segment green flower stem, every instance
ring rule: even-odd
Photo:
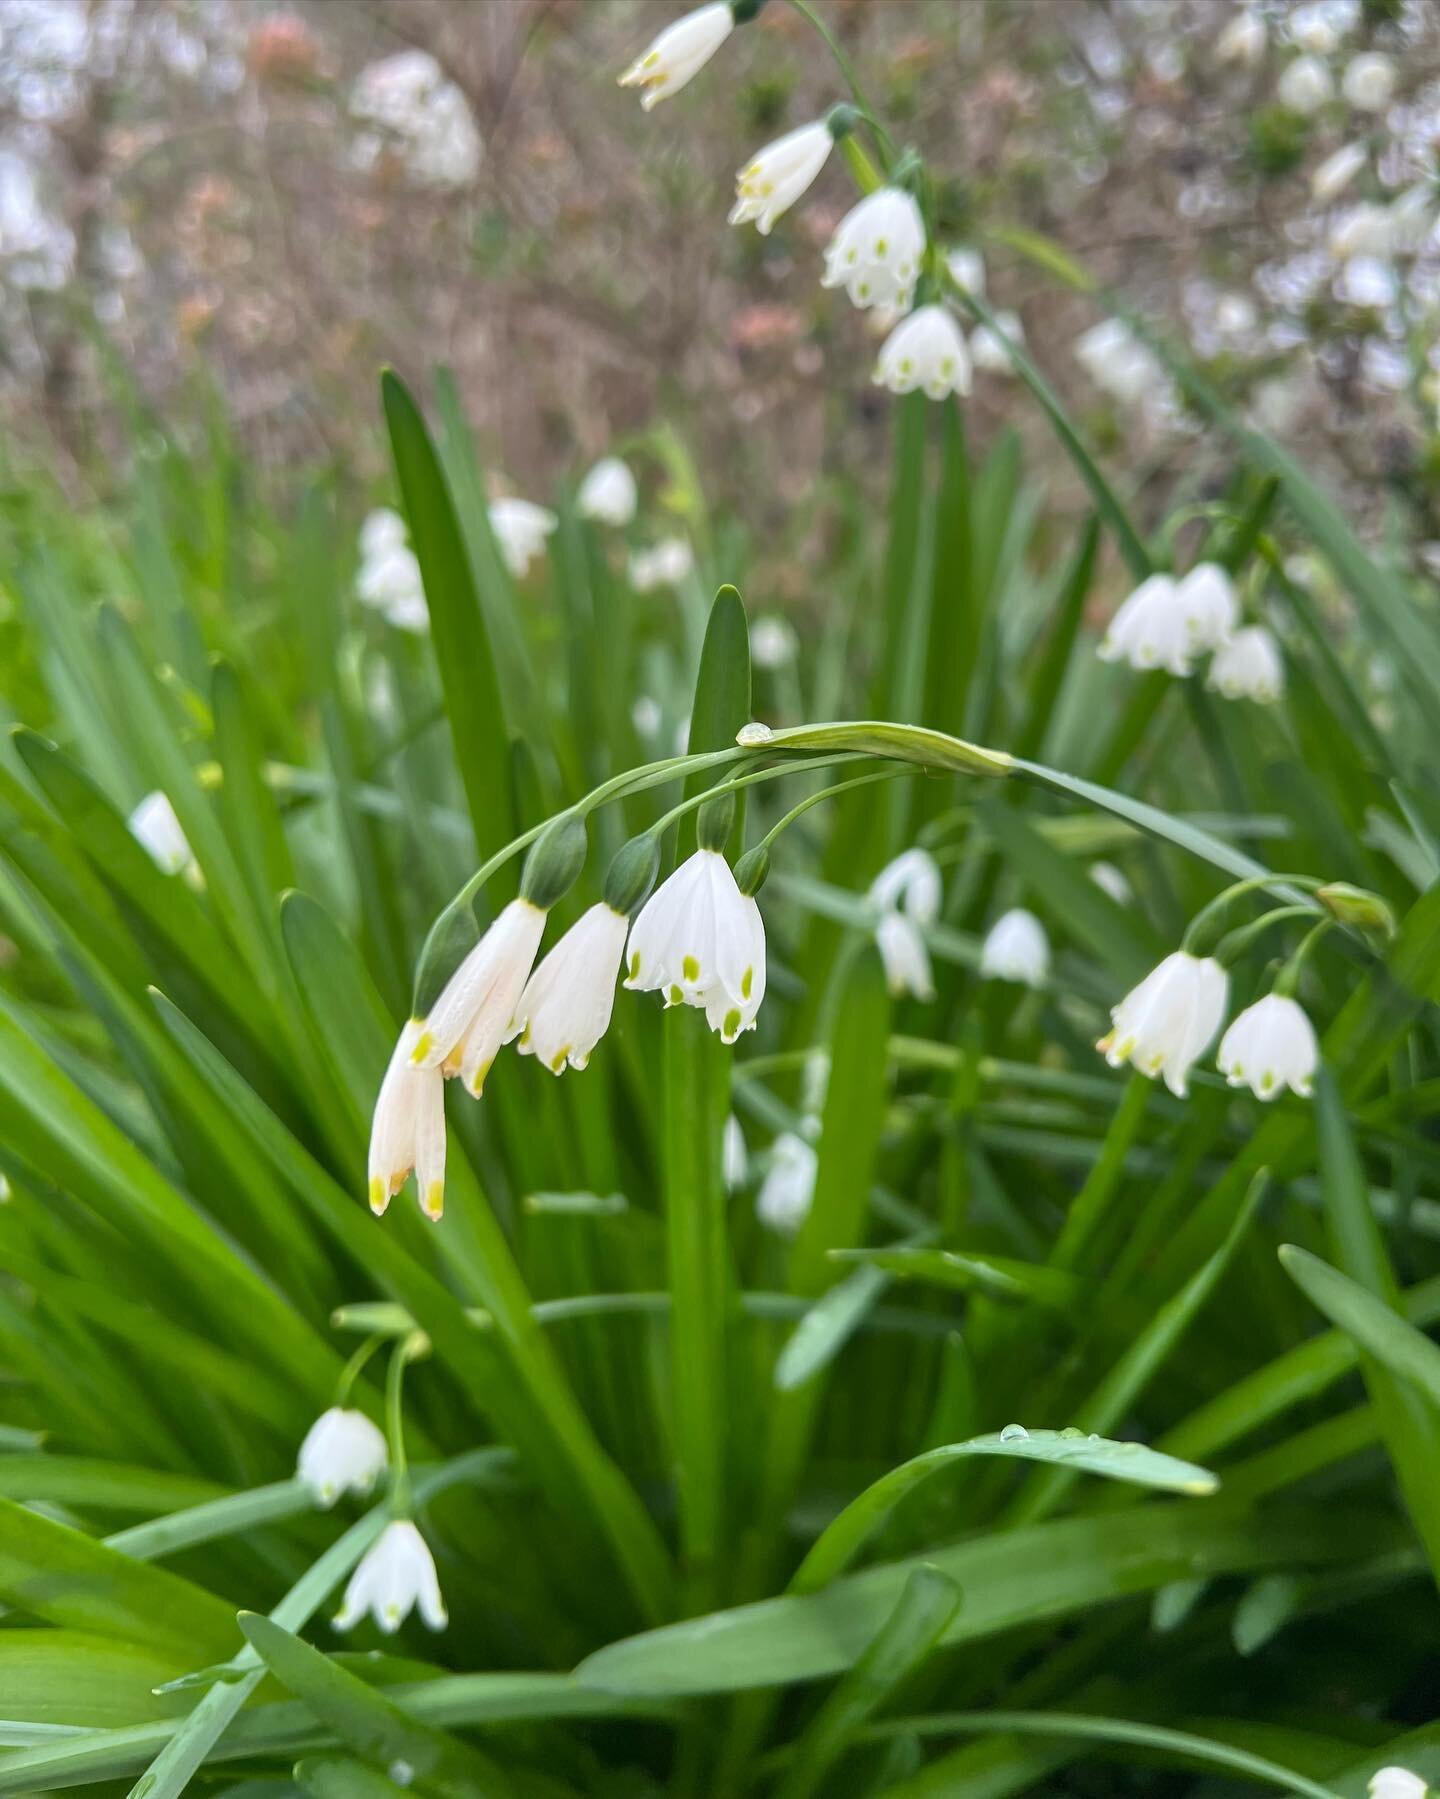
[[[1234,902],[1248,894],[1271,887],[1278,883],[1286,883],[1305,892],[1313,892],[1326,884],[1321,878],[1289,874],[1247,878],[1226,888],[1203,908],[1190,922],[1183,936],[1181,947],[1189,953],[1199,955],[1205,953],[1203,946],[1214,935],[1217,925]]]
[[[788,4],[820,35],[850,91],[855,105],[875,138],[887,164],[894,159],[894,148],[891,139],[875,113],[848,55],[820,16],[803,0],[787,0]]]
[[[659,835],[686,814],[728,794],[761,783],[790,775],[852,763],[865,758],[858,751],[839,755],[822,756],[789,762],[748,773],[714,785],[680,802],[661,817],[650,830],[650,835]]]
[[[336,1383],[334,1405],[343,1409],[347,1404],[353,1385],[371,1356],[386,1340],[384,1335],[377,1334],[362,1343],[346,1363]]]
[[[1293,998],[1297,990],[1304,964],[1319,942],[1336,921],[1330,918],[1323,918],[1309,931],[1281,969],[1274,983],[1273,990],[1276,995]]]
[[[409,1362],[429,1353],[429,1339],[419,1330],[409,1333],[397,1344],[390,1359],[386,1391],[386,1419],[391,1468],[390,1505],[392,1516],[403,1519],[411,1514],[412,1492],[404,1440],[403,1391],[404,1370]]]
[[[1275,909],[1266,913],[1259,919],[1237,928],[1223,937],[1210,953],[1225,967],[1232,966],[1263,933],[1279,923],[1293,919],[1314,917],[1312,910],[1305,906],[1293,905]]]
[[[810,808],[823,801],[862,786],[893,779],[898,776],[920,772],[916,767],[889,767],[830,785],[806,797],[788,812],[752,847],[756,850],[768,850],[778,837]]]

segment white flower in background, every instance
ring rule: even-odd
[[[1318,56],[1330,55],[1338,48],[1343,38],[1358,22],[1358,0],[1312,0],[1312,3],[1296,7],[1290,13],[1288,31],[1291,41],[1303,50]]]
[[[726,1118],[722,1135],[722,1176],[726,1190],[733,1193],[743,1187],[748,1175],[748,1152],[743,1130],[735,1113],[729,1113]]]
[[[766,987],[765,936],[760,911],[753,897],[741,894],[729,864],[720,852],[701,848],[676,869],[646,902],[630,931],[625,986],[633,990],[662,992],[667,1006],[684,1004],[705,1009],[709,1023],[727,1044],[753,1025]]]
[[[1322,107],[1334,96],[1334,82],[1328,67],[1317,55],[1302,55],[1288,64],[1280,76],[1276,91],[1278,100],[1289,110],[1303,116],[1311,115]]]
[[[415,1067],[412,1058],[423,1031],[420,1021],[409,1020],[401,1031],[381,1085],[373,1113],[368,1159],[368,1195],[371,1211],[381,1216],[414,1168],[422,1208],[431,1219],[439,1219],[443,1210],[446,1145],[443,1082],[439,1069]]]
[[[1333,220],[1327,235],[1327,247],[1334,260],[1342,262],[1358,256],[1382,258],[1390,254],[1393,247],[1393,222],[1390,209],[1372,202],[1361,202],[1346,209]]]
[[[404,518],[392,508],[378,507],[368,512],[361,526],[358,539],[362,559],[378,556],[388,550],[406,543],[408,534]]]
[[[1177,599],[1177,585],[1171,576],[1161,573],[1150,576],[1126,599],[1111,620],[1097,652],[1102,661],[1123,660],[1137,670],[1145,671],[1161,668],[1180,678],[1189,675],[1194,644],[1185,609]]]
[[[1092,864],[1088,871],[1091,880],[1119,905],[1129,905],[1133,899],[1133,890],[1124,873],[1112,863],[1102,860]]]
[[[619,86],[641,88],[641,105],[647,111],[685,86],[726,41],[735,24],[729,0],[714,0],[668,25],[618,78]]]
[[[736,199],[727,221],[734,225],[754,221],[761,235],[768,235],[776,221],[807,191],[824,166],[834,141],[830,128],[824,121],[816,121],[795,129],[761,149],[754,158],[736,173]]]
[[[1219,564],[1207,562],[1195,565],[1176,585],[1176,601],[1183,612],[1191,646],[1196,650],[1213,650],[1225,641],[1238,624],[1239,607],[1231,577]]]
[[[1000,375],[1014,375],[1014,366],[1004,340],[1023,346],[1025,339],[1023,325],[1019,315],[1012,311],[1002,311],[995,314],[995,328],[983,323],[972,331],[969,342],[970,355],[975,368],[985,372]]]
[[[918,847],[911,847],[889,862],[872,881],[867,897],[872,905],[883,910],[901,908],[920,926],[929,926],[938,919],[942,896],[942,880],[939,866],[928,852]]]
[[[1391,247],[1396,252],[1417,253],[1426,248],[1434,236],[1436,220],[1433,192],[1427,183],[1421,181],[1404,190],[1390,205]]]
[[[557,1076],[567,1065],[583,1071],[595,1046],[609,1027],[621,957],[628,928],[627,918],[602,901],[590,907],[547,954],[527,982],[515,1009],[504,1041],[518,1037],[520,1054],[533,1054]]]
[[[1312,173],[1310,185],[1312,198],[1319,204],[1327,204],[1338,196],[1353,180],[1367,164],[1369,152],[1362,142],[1353,142],[1342,146],[1322,161]]]
[[[1189,1069],[1212,1041],[1224,1015],[1228,994],[1228,976],[1220,963],[1212,958],[1199,958],[1183,950],[1170,954],[1112,1009],[1112,1030],[1096,1044],[1113,1068],[1130,1061],[1137,1070],[1152,1078],[1162,1073],[1170,1092],[1183,1099],[1187,1092]]]
[[[1376,310],[1387,309],[1395,303],[1400,293],[1400,280],[1395,268],[1387,261],[1379,257],[1359,255],[1345,262],[1333,285],[1334,296],[1343,303],[1355,307]]]
[[[343,1492],[369,1493],[389,1463],[385,1434],[361,1411],[334,1406],[325,1411],[311,1426],[300,1446],[297,1462],[297,1477],[310,1488],[321,1507],[329,1508]]]
[[[880,349],[873,379],[898,395],[920,389],[932,400],[941,400],[951,393],[967,394],[970,390],[970,359],[964,336],[953,314],[942,304],[932,304],[917,309],[897,325]]]
[[[1015,908],[1002,915],[990,929],[981,946],[980,975],[1039,987],[1047,980],[1050,968],[1050,949],[1045,931],[1034,914],[1024,908]]]
[[[378,508],[367,515],[359,535],[361,559],[356,578],[356,594],[361,603],[381,613],[395,627],[415,632],[426,631],[429,621],[420,566],[408,544],[404,519],[390,508]]]
[[[1402,1767],[1391,1765],[1377,1771],[1370,1779],[1366,1790],[1371,1799],[1425,1799],[1432,1790],[1422,1777]]]
[[[1256,11],[1247,7],[1231,19],[1222,31],[1216,43],[1216,57],[1223,64],[1235,63],[1247,68],[1256,66],[1264,56],[1267,40],[1265,22]]]
[[[494,501],[488,508],[489,522],[507,569],[517,579],[525,577],[532,561],[544,553],[548,536],[554,531],[558,523],[556,515],[548,509],[523,499],[507,497]]]
[[[426,51],[411,48],[365,66],[357,79],[350,97],[351,115],[378,129],[362,134],[355,147],[356,160],[363,169],[373,166],[387,146],[393,148],[410,179],[422,187],[459,188],[473,183],[481,162],[482,142],[466,97],[456,84],[447,79],[438,61]]]
[[[756,1213],[761,1222],[778,1234],[792,1236],[800,1229],[809,1213],[813,1200],[818,1158],[815,1149],[801,1137],[787,1132],[776,1138],[770,1151],[769,1164],[756,1200]]]
[[[694,570],[694,554],[687,539],[671,536],[648,549],[636,551],[629,559],[629,580],[636,593],[646,593],[665,586],[678,587]]]
[[[950,250],[946,255],[946,268],[957,285],[968,294],[983,298],[986,292],[986,270],[982,254],[978,249],[966,246]]]
[[[631,522],[637,510],[638,496],[634,475],[623,460],[615,456],[607,456],[596,463],[585,476],[578,491],[577,504],[582,515],[595,521],[621,528]]]
[[[659,703],[650,695],[640,694],[633,703],[631,710],[631,719],[636,732],[643,738],[652,738],[658,734],[663,721],[663,715]]]
[[[477,1098],[481,1095],[486,1075],[503,1042],[527,981],[544,929],[546,912],[523,897],[507,904],[448,980],[421,1026],[410,1057],[416,1066],[459,1075],[467,1089]]]
[[[1119,319],[1108,319],[1084,332],[1075,342],[1075,354],[1092,381],[1123,404],[1133,405],[1152,399],[1169,385],[1156,356]]]
[[[1315,1032],[1304,1010],[1294,999],[1273,992],[1243,1010],[1223,1034],[1216,1063],[1232,1087],[1248,1085],[1260,1100],[1272,1100],[1287,1086],[1300,1097],[1309,1097],[1320,1054]]]
[[[1393,96],[1396,83],[1396,67],[1389,57],[1379,53],[1363,53],[1352,58],[1344,70],[1341,87],[1344,98],[1357,110],[1373,113],[1383,112]]]
[[[1279,700],[1284,684],[1283,662],[1277,641],[1269,628],[1257,625],[1242,628],[1220,646],[1210,665],[1207,684],[1228,699],[1246,698],[1264,703]]]
[[[798,646],[795,632],[787,620],[775,615],[767,615],[756,620],[750,629],[750,648],[752,664],[762,669],[773,670],[786,666],[793,660]]]
[[[180,873],[192,864],[193,853],[169,798],[162,790],[154,790],[145,796],[132,811],[127,821],[129,830],[162,872],[168,875]]]
[[[883,304],[907,305],[923,259],[926,241],[924,222],[913,196],[900,189],[886,186],[863,198],[840,222],[825,253],[823,287],[844,286],[853,304],[862,309]]]
[[[390,1522],[351,1574],[340,1610],[332,1622],[337,1630],[349,1630],[369,1612],[382,1631],[392,1635],[417,1606],[423,1620],[432,1631],[442,1630],[448,1622],[432,1554],[415,1524],[406,1518]]]
[[[893,998],[908,994],[925,1001],[934,999],[934,989],[930,961],[922,931],[912,917],[898,910],[886,910],[881,913],[874,933],[884,970],[888,990]]]

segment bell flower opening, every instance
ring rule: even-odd
[[[1217,1058],[1218,1067],[1232,1087],[1249,1086],[1256,1097],[1266,1102],[1277,1097],[1286,1087],[1302,1098],[1309,1098],[1319,1057],[1318,1039],[1307,1015],[1295,999],[1273,992],[1242,1011],[1229,1026],[1221,1040]]]
[[[582,515],[597,522],[621,528],[633,521],[638,505],[638,490],[634,475],[627,464],[619,457],[607,456],[592,466],[581,483],[577,495],[577,506]]]
[[[865,197],[842,218],[826,250],[822,285],[828,288],[844,286],[853,304],[862,309],[880,305],[907,306],[921,267],[926,241],[923,219],[914,198],[902,189],[886,186]]]
[[[1014,908],[1002,915],[989,930],[982,944],[980,966],[981,976],[1039,987],[1048,979],[1050,968],[1050,947],[1044,928],[1034,914],[1023,908]]]
[[[1191,673],[1191,657],[1194,646],[1185,608],[1177,601],[1177,585],[1169,574],[1159,573],[1148,577],[1123,603],[1110,622],[1097,652],[1102,661],[1122,660],[1138,671],[1163,669],[1179,678]]]
[[[629,926],[627,917],[602,901],[590,907],[549,952],[528,979],[514,1011],[505,1040],[517,1038],[520,1054],[533,1055],[557,1076],[567,1067],[582,1071],[610,1023],[619,968]]]
[[[373,1112],[368,1161],[368,1196],[371,1212],[381,1216],[414,1169],[421,1206],[429,1218],[438,1219],[443,1212],[446,1146],[443,1081],[439,1068],[417,1067],[413,1059],[424,1032],[421,1020],[408,1020],[397,1041],[379,1091]]]
[[[1221,566],[1211,561],[1195,565],[1177,584],[1175,592],[1176,603],[1181,608],[1191,648],[1199,651],[1214,650],[1224,643],[1239,622],[1239,606],[1231,577]]]
[[[513,578],[520,579],[526,575],[532,562],[544,553],[547,539],[558,525],[558,518],[552,511],[523,499],[506,497],[495,501],[488,508],[489,522],[505,565]]]
[[[448,1621],[433,1557],[415,1523],[405,1518],[390,1522],[356,1567],[347,1585],[342,1604],[333,1621],[336,1630],[351,1630],[368,1612],[382,1631],[392,1635],[417,1606],[422,1619],[433,1632],[444,1629]]]
[[[727,221],[733,225],[754,222],[760,235],[769,235],[776,221],[808,190],[824,166],[834,141],[830,126],[822,120],[799,127],[764,147],[736,174],[736,199]]]
[[[313,1422],[300,1446],[297,1459],[297,1477],[311,1490],[320,1506],[328,1509],[344,1492],[369,1493],[388,1465],[388,1449],[384,1433],[361,1411],[333,1406]]]
[[[896,325],[881,347],[873,377],[874,382],[900,395],[920,389],[931,400],[940,401],[952,393],[969,394],[971,383],[971,361],[964,335],[950,310],[940,303],[919,308]]]
[[[648,113],[658,102],[679,92],[711,59],[734,29],[734,16],[729,0],[715,0],[681,17],[664,29],[617,79],[620,86],[640,88],[642,106]]]
[[[1284,666],[1278,645],[1272,633],[1264,626],[1251,626],[1239,630],[1220,647],[1209,666],[1207,684],[1226,698],[1233,700],[1245,698],[1262,703],[1272,703],[1280,698],[1284,684]]]
[[[544,929],[546,912],[526,899],[518,897],[503,909],[442,989],[426,1020],[419,1022],[410,1058],[415,1065],[459,1076],[473,1096],[480,1097],[487,1073],[505,1037],[529,976]]]
[[[765,940],[763,922],[755,899],[741,894],[729,865],[719,852],[697,849],[650,897],[631,928],[626,955],[626,988],[662,992],[666,1006],[683,1004],[704,1009],[709,1023],[730,1043],[743,1030],[752,1028],[765,990]]]
[[[1189,1070],[1212,1041],[1223,1018],[1228,996],[1228,974],[1215,958],[1200,958],[1182,950],[1169,955],[1112,1009],[1112,1029],[1096,1045],[1113,1068],[1128,1062],[1151,1079],[1161,1074],[1172,1093],[1181,1098],[1187,1095]]]

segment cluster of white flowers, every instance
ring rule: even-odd
[[[359,533],[360,562],[356,579],[356,595],[362,604],[379,612],[392,626],[416,633],[426,632],[430,623],[419,563],[408,543],[405,522],[399,514],[388,508],[377,508],[368,514]]]
[[[885,866],[871,883],[867,898],[876,915],[874,934],[891,995],[897,997],[907,994],[926,1001],[934,997],[932,974],[924,933],[938,918],[942,892],[940,870],[932,857],[920,847],[909,848]]]
[[[694,568],[694,553],[688,541],[680,537],[668,537],[649,548],[635,551],[629,559],[628,576],[631,585],[637,593],[647,593],[663,587],[677,588],[687,580]]]
[[[1213,1041],[1224,1017],[1229,997],[1229,976],[1219,960],[1180,950],[1168,956],[1112,1009],[1112,1029],[1096,1044],[1113,1068],[1128,1062],[1148,1077],[1160,1075],[1177,1098],[1186,1096],[1190,1069]],[[1302,1097],[1308,1096],[1319,1058],[1318,1042],[1307,1015],[1293,998],[1273,992],[1241,1011],[1224,1033],[1216,1064],[1232,1086],[1249,1086],[1258,1098],[1271,1101],[1287,1087]]]
[[[357,79],[350,95],[350,112],[368,128],[359,135],[354,148],[355,160],[362,169],[372,167],[387,150],[392,150],[412,182],[423,187],[458,189],[474,183],[482,156],[482,141],[467,99],[431,54],[418,48],[402,51],[366,66]]]
[[[1109,318],[1084,332],[1074,343],[1075,356],[1093,383],[1121,405],[1138,411],[1152,429],[1168,424],[1181,413],[1180,401],[1174,385],[1156,354],[1120,319]]]
[[[1213,655],[1207,683],[1226,698],[1274,702],[1283,690],[1283,664],[1274,635],[1263,625],[1239,627],[1239,603],[1229,574],[1218,563],[1198,563],[1181,579],[1164,572],[1149,576],[1122,604],[1110,622],[1097,653],[1105,661],[1123,661],[1140,672],[1161,669],[1181,679],[1191,674],[1196,657]]]

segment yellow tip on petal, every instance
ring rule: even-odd
[[[482,1098],[485,1081],[493,1063],[493,1059],[484,1063],[477,1071],[473,1083],[469,1084],[468,1090],[475,1099]]]
[[[388,1207],[390,1196],[385,1182],[378,1177],[370,1179],[368,1193],[370,1209],[377,1216],[382,1216]]]
[[[444,1205],[444,1182],[431,1182],[423,1197],[422,1208],[427,1218],[436,1222],[442,1217]]]

